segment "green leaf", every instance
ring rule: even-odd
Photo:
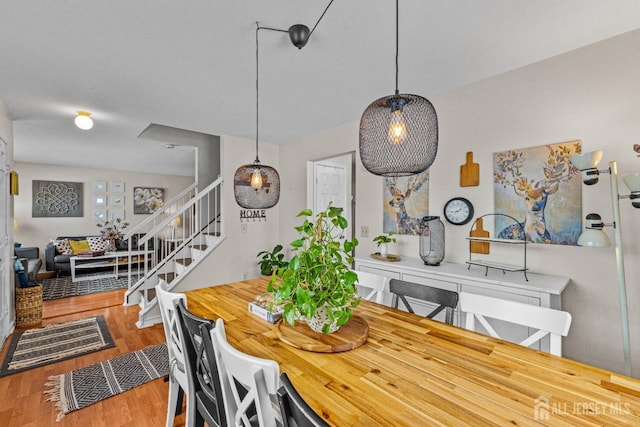
[[[292,270],[297,270],[300,266],[300,260],[299,256],[295,255],[290,261],[289,264],[289,268]]]
[[[312,216],[313,214],[311,210],[312,209],[305,209],[298,213],[296,217],[307,216]]]
[[[338,219],[338,223],[339,227],[343,229],[343,230],[347,228],[348,227],[348,223],[346,219],[343,217],[341,216],[336,219]]]

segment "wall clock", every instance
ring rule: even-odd
[[[468,223],[473,218],[474,210],[472,203],[467,199],[460,197],[450,199],[445,205],[444,210],[444,218],[450,223],[454,225],[463,225]]]

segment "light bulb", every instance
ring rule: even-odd
[[[261,188],[263,184],[262,174],[261,173],[259,168],[255,168],[251,178],[251,187],[252,187],[257,190]]]
[[[403,144],[407,138],[407,133],[406,124],[403,115],[402,110],[399,109],[392,112],[389,124],[388,133],[387,138],[390,144],[397,145]]]
[[[77,112],[78,114],[75,119],[74,121],[76,126],[81,129],[84,130],[88,130],[92,128],[93,126],[93,122],[90,116],[92,114],[86,111],[78,110]]]

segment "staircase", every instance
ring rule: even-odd
[[[201,192],[197,192],[195,183],[188,187],[140,224],[128,231],[122,238],[129,243],[128,270],[128,289],[125,294],[124,306],[138,304],[141,308],[136,325],[140,328],[147,327],[162,321],[155,294],[155,287],[161,278],[169,283],[169,290],[175,288],[204,259],[220,245],[224,239],[221,210],[221,197],[223,178],[220,177]],[[138,255],[130,254],[138,248]]]

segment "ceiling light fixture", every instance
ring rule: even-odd
[[[93,121],[90,117],[91,113],[86,111],[81,110],[77,110],[77,115],[74,121],[77,127],[83,130],[90,130],[93,126]]]
[[[394,95],[383,97],[370,104],[364,112],[360,121],[359,146],[361,160],[366,169],[373,174],[391,177],[413,175],[427,170],[434,163],[438,146],[438,126],[435,108],[427,99],[417,95],[399,93],[398,86],[398,20],[398,0],[396,0],[396,22],[395,91]]]
[[[266,209],[274,206],[279,202],[280,188],[280,179],[277,170],[270,166],[264,165],[260,162],[258,153],[259,141],[259,54],[258,31],[262,29],[288,33],[292,43],[300,49],[305,46],[314,30],[333,2],[331,0],[311,31],[303,24],[292,25],[288,30],[284,30],[266,27],[262,27],[256,22],[256,129],[256,157],[253,163],[240,166],[234,173],[234,194],[236,202],[245,209]]]

